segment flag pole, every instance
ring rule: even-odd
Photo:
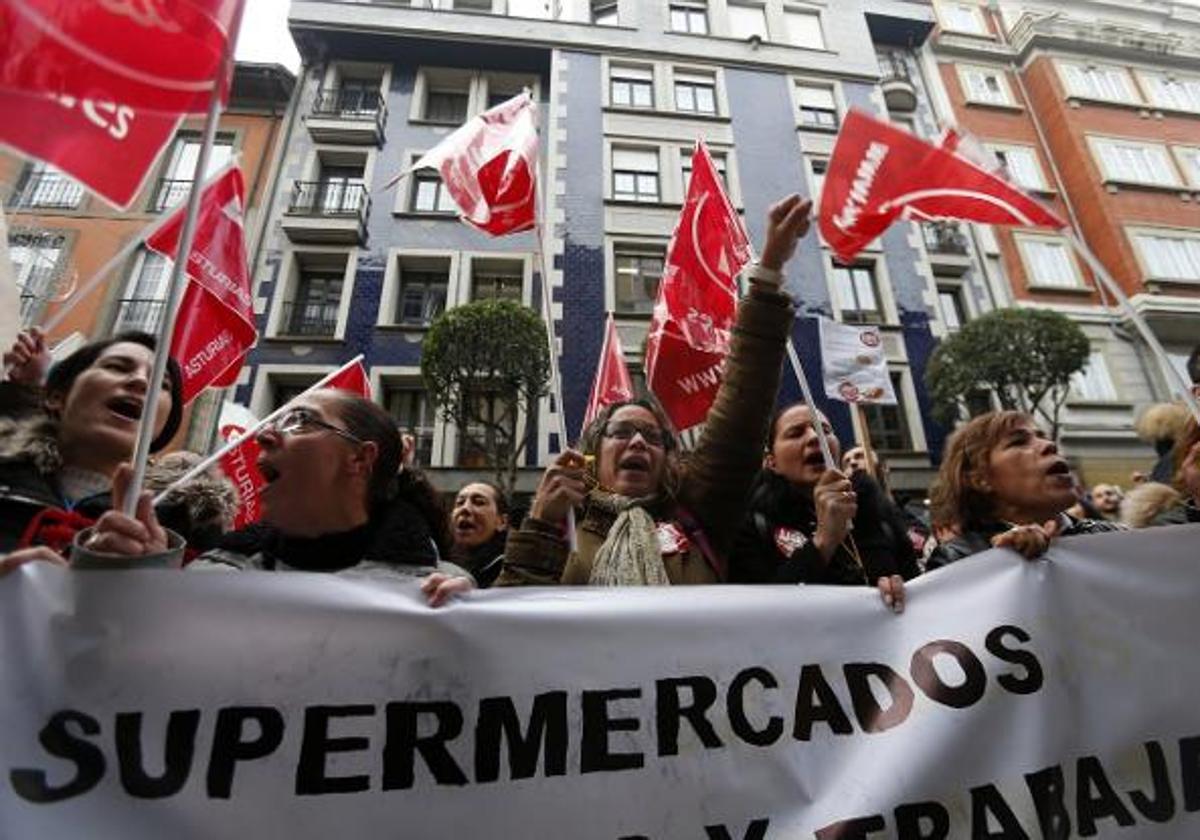
[[[307,389],[276,409],[234,438],[228,441],[215,452],[207,456],[160,492],[153,501],[156,505],[162,502],[171,491],[185,484],[207,470],[221,458],[240,444],[266,426],[292,406],[298,400],[312,392],[321,388],[344,371],[363,360],[364,356],[359,354],[339,368],[323,377]]]
[[[176,259],[173,264],[161,323],[158,334],[153,366],[139,424],[139,433],[133,459],[133,475],[127,495],[123,502],[123,512],[128,516],[134,515],[145,477],[155,425],[158,403],[157,396],[161,390],[169,357],[177,310],[183,295],[186,278],[185,267],[189,262],[203,189],[202,183],[216,136],[221,108],[221,90],[232,61],[235,37],[231,34],[226,40],[219,72],[215,79],[203,130],[202,142],[194,170]]]
[[[1163,347],[1151,330],[1142,315],[1136,311],[1131,302],[1098,258],[1074,231],[1068,231],[1068,238],[1074,248],[1085,261],[1104,287],[1116,298],[1121,308],[1132,321],[1150,349],[1158,364],[1169,388],[1174,384],[1196,421],[1200,423],[1200,402],[1191,390],[1191,385],[1170,362]]]
[[[862,442],[866,463],[866,470],[868,475],[873,478],[878,479],[876,461],[869,428],[865,411],[861,402],[855,403],[855,408],[862,431]]]

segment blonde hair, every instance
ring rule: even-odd
[[[1120,519],[1123,524],[1136,529],[1148,527],[1158,515],[1175,506],[1182,500],[1181,494],[1169,486],[1156,482],[1146,482],[1132,489],[1121,502]]]
[[[1135,429],[1140,439],[1148,443],[1173,440],[1177,439],[1183,431],[1189,418],[1189,413],[1185,407],[1176,403],[1161,403],[1148,406],[1138,418],[1135,424]]]

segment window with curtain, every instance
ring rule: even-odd
[[[1124,68],[1107,66],[1064,63],[1061,66],[1069,95],[1087,98],[1127,102],[1137,100],[1129,74]]]
[[[1036,154],[1033,148],[1008,147],[997,148],[990,149],[1004,168],[1006,177],[1022,188],[1033,190],[1045,190],[1047,186]]]
[[[619,200],[643,202],[656,202],[660,201],[659,180],[659,162],[657,150],[628,149],[614,148],[612,152],[613,187],[613,198]]]
[[[1137,234],[1135,239],[1149,278],[1200,281],[1200,236],[1192,236],[1161,234]]]
[[[676,110],[686,112],[713,115],[717,114],[715,77],[709,73],[686,72],[677,70],[674,75],[674,97]]]
[[[1169,77],[1165,75],[1145,73],[1141,77],[1149,93],[1152,104],[1160,108],[1194,112],[1200,112],[1200,78]]]
[[[1080,276],[1066,242],[1035,239],[1019,239],[1019,247],[1024,257],[1030,285],[1066,288],[1079,288],[1081,284]]]
[[[708,30],[707,11],[707,4],[701,0],[676,0],[669,4],[669,13],[670,27],[672,31],[694,34],[707,34]]]
[[[769,40],[766,19],[765,8],[759,4],[739,4],[729,3],[728,9],[731,37],[744,39],[755,36],[764,41]]]
[[[837,129],[839,118],[836,98],[832,87],[802,83],[796,83],[796,90],[801,122],[805,127],[829,130]]]
[[[986,68],[960,66],[960,77],[963,83],[967,100],[975,102],[1000,105],[1013,104],[1004,78],[1003,71]]]
[[[882,323],[884,319],[877,287],[874,264],[865,264],[846,267],[833,265],[833,278],[834,292],[837,297],[842,321],[848,324]]]
[[[610,104],[615,107],[654,108],[653,90],[653,70],[648,67],[639,67],[613,64],[610,69]]]
[[[1168,186],[1179,186],[1179,180],[1165,146],[1111,139],[1094,139],[1094,146],[1098,153],[1107,180],[1125,181]]]
[[[784,18],[787,29],[788,43],[794,46],[810,49],[820,50],[826,47],[819,13],[785,9]]]

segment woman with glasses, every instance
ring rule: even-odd
[[[292,408],[257,434],[261,453],[257,467],[267,482],[259,497],[263,510],[262,525],[226,536],[220,548],[201,554],[188,569],[212,568],[325,572],[372,578],[415,577],[435,570],[445,533],[432,527],[425,507],[433,498],[428,482],[408,471],[398,474],[402,453],[401,437],[391,416],[371,401],[338,390],[320,390],[300,398]],[[176,562],[165,535],[144,498],[135,518],[110,511],[90,533],[82,534],[72,561],[77,564],[110,564],[112,555],[139,558],[139,564]]]
[[[780,291],[781,270],[809,225],[810,202],[793,195],[768,210],[767,241],[759,263],[744,272],[751,282],[749,294],[740,302],[723,380],[698,445],[685,459],[681,455],[673,427],[656,400],[642,399],[606,406],[583,433],[578,450],[566,450],[544,474],[522,527],[511,532],[498,585],[650,585],[718,583],[726,579],[728,554],[750,485],[759,465],[760,446],[779,385],[785,344],[795,314],[790,298]],[[469,588],[470,582],[433,579],[426,584],[435,605],[457,585]],[[568,510],[576,510],[574,534],[567,534]]]

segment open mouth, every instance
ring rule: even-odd
[[[618,468],[623,471],[635,471],[648,473],[650,469],[649,459],[642,456],[633,455],[622,458],[618,464]]]
[[[1059,459],[1047,469],[1046,474],[1050,476],[1070,478],[1070,469],[1068,464],[1063,460]]]
[[[808,453],[804,458],[803,462],[805,465],[819,468],[823,468],[825,464],[823,454],[819,450]]]
[[[257,463],[257,467],[261,476],[269,484],[273,483],[279,479],[280,475],[279,471],[272,464],[260,459]]]
[[[457,533],[468,533],[476,530],[476,526],[473,520],[466,516],[454,519],[454,528]]]
[[[134,397],[120,396],[109,400],[105,405],[111,412],[125,419],[136,422],[140,420],[143,407],[143,401]]]

